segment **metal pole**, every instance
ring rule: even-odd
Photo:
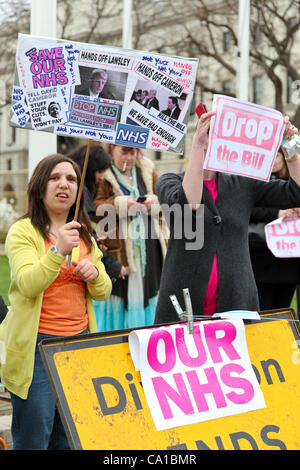
[[[249,77],[249,35],[250,13],[250,0],[239,0],[239,23],[238,46],[238,60],[237,83],[237,98],[248,101]]]
[[[123,21],[122,40],[122,44],[123,48],[128,49],[132,49],[132,0],[123,0]]]
[[[49,0],[45,1],[37,0],[31,0],[31,14],[30,33],[35,36],[56,37],[56,14],[57,0]],[[30,178],[35,167],[40,160],[47,155],[57,152],[57,136],[54,134],[46,132],[29,130],[28,171],[28,178]]]

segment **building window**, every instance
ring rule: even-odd
[[[287,97],[286,99],[287,103],[292,103],[292,97],[294,91],[297,88],[293,87],[293,80],[291,76],[289,74],[287,77]]]
[[[12,127],[12,143],[15,143],[16,141],[16,127]]]
[[[254,102],[258,104],[262,104],[263,100],[263,81],[262,76],[255,76],[257,77],[253,77],[253,102]]]
[[[255,45],[258,46],[262,44],[262,33],[261,28],[259,24],[256,24],[254,27],[253,33],[253,37]]]
[[[9,130],[9,131],[7,135],[7,145],[9,146],[15,143],[16,141],[16,127],[11,127],[10,125]]]
[[[226,30],[223,34],[223,51],[225,52],[229,52],[231,50],[232,42],[232,36],[231,32],[227,31]]]
[[[232,96],[233,92],[232,87],[232,82],[229,80],[225,80],[227,81],[223,81],[222,86],[222,88],[223,94],[227,95]]]
[[[291,29],[295,26],[297,25],[298,21],[296,17],[290,17],[288,20],[288,25],[289,29]],[[289,35],[293,38],[294,38],[296,34],[296,30],[294,31]]]
[[[12,160],[11,159],[7,159],[7,170],[11,171],[12,169]]]

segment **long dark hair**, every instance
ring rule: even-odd
[[[97,191],[95,180],[95,171],[103,171],[111,167],[111,160],[110,156],[103,148],[100,144],[94,143],[90,143],[90,151],[88,163],[86,171],[85,180],[85,184],[88,189],[93,197],[96,195]],[[77,147],[71,150],[67,155],[78,164],[82,172],[84,164],[86,154],[87,146],[86,144]]]
[[[81,178],[81,172],[79,166],[71,159],[61,154],[53,154],[42,159],[37,165],[31,177],[27,187],[28,207],[28,211],[22,218],[30,217],[31,222],[40,232],[45,240],[49,240],[50,219],[47,211],[44,205],[43,201],[46,191],[47,184],[51,173],[53,169],[58,163],[69,162],[73,167],[77,177],[77,184],[79,189]],[[82,226],[79,230],[80,236],[88,247],[91,248],[91,237],[92,229],[89,217],[85,209],[84,193],[82,193],[79,206],[78,216],[77,220]],[[76,204],[76,200],[68,212],[67,223],[74,219]]]

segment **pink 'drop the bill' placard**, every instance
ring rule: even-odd
[[[243,319],[194,322],[194,334],[189,334],[186,324],[179,324],[162,327],[132,331],[129,335],[129,345],[132,358],[135,368],[140,371],[144,392],[155,426],[158,431],[246,412],[266,407],[263,395],[252,367],[248,353]]]
[[[268,247],[275,257],[282,258],[300,258],[300,217],[295,215],[294,217],[282,217],[266,225],[265,230],[267,245]]]
[[[285,125],[283,115],[275,110],[262,106],[237,99],[220,95],[214,95],[213,108],[216,113],[211,122],[209,139],[209,143],[204,164],[205,169],[245,176],[265,181],[269,181],[277,151],[282,141]]]

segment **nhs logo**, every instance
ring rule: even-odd
[[[149,133],[149,129],[143,128],[143,127],[124,124],[118,123],[115,141],[115,145],[121,145],[135,147],[145,148],[148,138]]]

